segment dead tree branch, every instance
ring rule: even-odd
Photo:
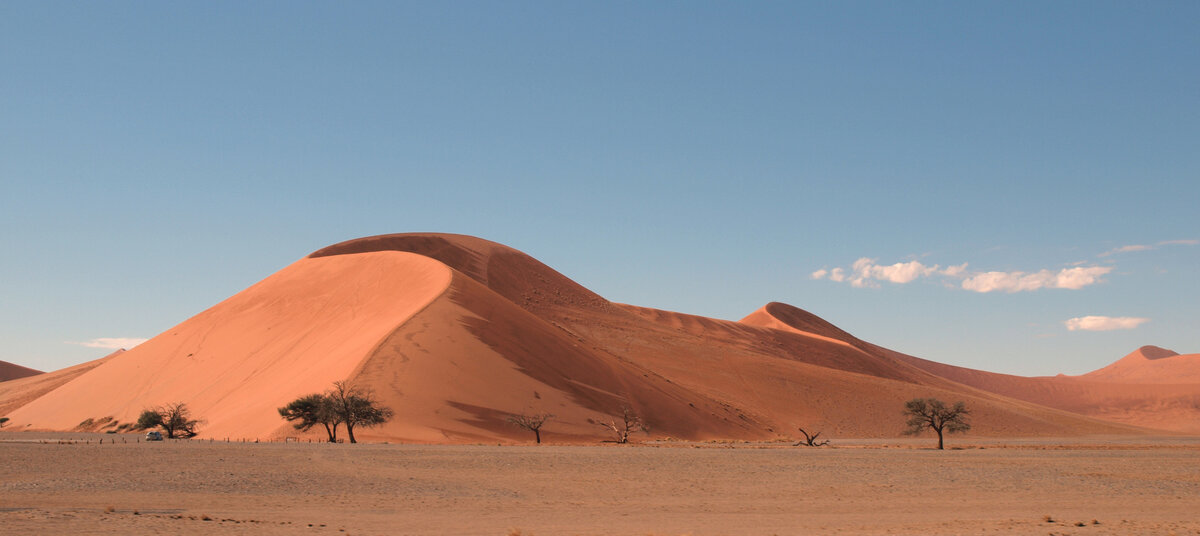
[[[798,429],[804,436],[804,440],[796,442],[793,446],[798,446],[802,445],[812,447],[818,447],[826,445],[830,443],[828,439],[822,441],[818,441],[818,438],[822,432],[819,431],[811,435],[802,428]]]

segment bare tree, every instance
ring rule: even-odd
[[[182,401],[144,410],[140,415],[136,425],[137,429],[160,427],[167,433],[168,438],[189,438],[197,435],[196,429],[202,422],[191,418],[190,411]]]
[[[554,414],[545,413],[529,415],[523,413],[511,415],[508,419],[509,423],[520,428],[532,431],[535,435],[536,443],[540,444],[541,440],[540,434],[540,430],[548,420],[554,417]]]
[[[330,409],[346,426],[347,433],[350,443],[356,443],[354,432],[355,427],[373,427],[387,422],[394,414],[392,410],[379,404],[370,391],[357,388],[344,381],[337,381],[331,390],[324,395],[329,401]]]
[[[935,398],[916,398],[906,402],[903,414],[909,417],[906,424],[908,428],[903,432],[907,435],[913,435],[921,433],[925,428],[932,428],[938,435],[938,449],[944,449],[943,432],[964,432],[970,429],[970,424],[966,422],[966,417],[970,413],[962,401],[957,402],[951,407],[947,407],[945,403]]]
[[[798,430],[803,434],[805,439],[794,444],[794,446],[798,446],[803,445],[811,447],[818,447],[826,445],[831,442],[827,439],[822,441],[818,441],[818,438],[822,432],[819,431],[811,435],[802,428]]]
[[[324,395],[315,393],[297,398],[284,407],[278,408],[278,412],[286,420],[293,423],[293,427],[300,431],[307,431],[317,424],[323,425],[329,442],[337,442],[337,429],[342,422],[341,418],[333,409],[331,400]]]
[[[621,420],[619,423],[614,419],[610,419],[608,423],[598,422],[596,424],[609,430],[614,434],[615,438],[614,442],[621,444],[628,443],[630,434],[634,432],[638,432],[649,433],[649,428],[639,416],[628,406],[623,406]]]

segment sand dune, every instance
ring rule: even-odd
[[[14,410],[39,398],[112,358],[125,352],[122,348],[105,357],[48,373],[43,373],[12,380],[0,383],[0,415],[7,415]]]
[[[697,429],[692,422],[647,415],[657,433],[689,439],[791,437],[799,426],[820,427],[833,434],[876,437],[893,436],[900,431],[895,412],[909,398],[929,393],[970,399],[988,419],[976,427],[985,434],[1062,434],[1064,429],[1077,433],[1129,433],[1128,429],[974,391],[889,357],[870,354],[837,340],[740,323],[611,303],[519,251],[475,238],[446,235],[392,235],[339,244],[314,253],[313,257],[393,248],[435,257],[568,336],[583,348],[635,365],[722,408],[707,415],[717,430]],[[669,396],[656,404],[635,404],[644,412],[650,409],[686,415],[690,407]],[[439,356],[471,354],[459,348],[468,337],[443,336]],[[541,337],[513,325],[498,331],[521,336],[527,346]],[[511,438],[515,435],[492,416],[493,434]],[[587,433],[560,417],[557,427],[572,432]],[[625,393],[625,401],[640,400],[640,387]],[[526,376],[538,376],[546,366],[524,368]],[[825,322],[822,333],[848,335]],[[509,316],[492,314],[470,316],[494,319]],[[431,323],[435,332],[452,323]],[[513,400],[501,411],[514,411]],[[525,406],[536,402],[527,394]],[[477,292],[464,292],[461,296],[477,296]],[[791,308],[777,303],[779,311]]]
[[[389,438],[435,442],[469,442],[505,438],[523,441],[533,436],[509,426],[505,418],[514,413],[553,413],[555,425],[547,426],[546,438],[560,440],[594,440],[602,430],[593,422],[618,413],[627,405],[652,422],[661,423],[661,432],[692,437],[722,437],[730,434],[730,427],[716,423],[712,416],[729,412],[717,403],[671,383],[654,372],[597,349],[569,333],[520,308],[470,278],[457,274],[447,294],[391,334],[351,376],[356,384],[372,388],[386,404],[401,411],[401,417],[381,429],[363,433],[364,437]]]
[[[298,395],[321,391],[341,379],[371,390],[398,415],[388,425],[356,434],[367,440],[441,443],[526,442],[532,436],[505,423],[515,413],[554,413],[544,432],[546,441],[591,442],[607,438],[598,423],[630,406],[650,423],[654,436],[688,439],[773,439],[794,437],[801,426],[839,437],[896,437],[903,425],[898,412],[906,399],[925,395],[965,401],[974,409],[973,434],[997,436],[1050,436],[1142,433],[1142,429],[1071,413],[1066,410],[1146,426],[1129,415],[1159,411],[1137,388],[1129,393],[1144,405],[1126,404],[1127,416],[1105,413],[1088,397],[1102,392],[1054,387],[1040,400],[980,372],[945,368],[866,343],[809,312],[774,302],[735,322],[609,302],[526,254],[499,244],[461,235],[401,234],[350,240],[318,251],[130,351],[64,371],[0,384],[0,408],[8,408],[14,424],[27,428],[70,429],[85,419],[109,417],[128,423],[146,406],[182,400],[204,421],[203,437],[276,437],[297,435],[274,411]],[[1180,386],[1180,396],[1196,392]]]
[[[1144,347],[1107,367],[1078,377],[1025,377],[994,373],[943,364],[914,357],[866,343],[812,314],[784,304],[770,304],[742,321],[775,326],[794,331],[832,338],[873,354],[891,357],[942,378],[994,394],[1104,420],[1142,427],[1189,433],[1200,432],[1200,383],[1193,374],[1200,369],[1200,361],[1152,346]],[[1170,378],[1182,379],[1166,386]]]
[[[1181,355],[1173,351],[1153,346],[1143,346],[1119,360],[1105,367],[1079,377],[1088,380],[1134,383],[1167,384],[1178,384],[1185,383],[1200,384],[1200,354]]]
[[[41,374],[43,373],[37,370],[4,361],[0,361],[0,382]]]
[[[1090,376],[1024,377],[993,373],[942,364],[909,356],[902,356],[913,364],[940,376],[983,390],[1045,406],[1115,422],[1164,430],[1189,433],[1200,433],[1200,383],[1165,384],[1122,382],[1104,379],[1094,379]]]
[[[207,437],[265,437],[279,432],[285,426],[274,409],[298,395],[327,388],[332,381],[346,378],[385,336],[443,292],[452,277],[447,267],[427,257],[397,252],[380,252],[349,257],[302,259],[252,287],[140,345],[97,366],[11,413],[12,425],[30,424],[37,428],[69,429],[88,418],[112,417],[123,422],[133,421],[144,407],[176,401],[186,402],[196,414],[207,421],[202,429]]]

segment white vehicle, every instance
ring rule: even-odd
[[[154,430],[147,432],[146,437],[145,436],[146,441],[162,441],[163,437],[160,431]]]

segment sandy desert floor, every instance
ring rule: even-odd
[[[838,441],[826,448],[717,443],[644,446],[452,446],[207,443],[199,441],[152,443],[111,443],[113,435],[0,433],[0,526],[5,534],[549,534],[1075,534],[1200,534],[1200,439],[1064,440],[950,440],[962,450],[928,450],[932,440]]]

